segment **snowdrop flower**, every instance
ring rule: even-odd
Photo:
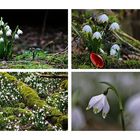
[[[20,39],[19,38],[18,34],[15,34],[14,38],[16,39]]]
[[[3,27],[4,23],[1,19],[0,24],[1,27],[2,25]]]
[[[114,22],[110,25],[109,30],[114,31],[115,30],[119,30],[120,28],[119,24],[116,22]]]
[[[120,50],[120,46],[118,44],[115,44],[110,48],[118,51]]]
[[[110,50],[110,55],[113,56],[117,55],[117,51],[113,49]]]
[[[100,112],[102,109],[102,117],[105,119],[108,112],[109,112],[110,108],[109,104],[108,103],[106,95],[102,94],[95,96],[90,99],[87,109],[88,110],[91,108],[93,108],[93,112],[96,114]]]
[[[19,29],[18,29],[17,33],[18,35],[23,34],[23,31]]]
[[[98,41],[98,39],[102,39],[102,37],[100,33],[101,32],[95,32],[93,35],[93,40],[95,37]]]
[[[10,29],[6,32],[6,36],[11,36],[12,32]]]
[[[0,42],[4,42],[4,40],[1,36],[0,41]]]
[[[89,25],[85,25],[82,30],[83,31],[88,33],[92,33],[92,30],[90,26]]]
[[[105,14],[103,14],[99,16],[97,20],[98,20],[99,23],[103,23],[108,22],[108,18],[109,19],[107,15]]]
[[[0,31],[0,35],[3,35],[3,31],[1,29]]]
[[[7,25],[5,28],[5,30],[10,30],[10,27]]]

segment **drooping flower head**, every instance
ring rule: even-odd
[[[105,119],[107,115],[108,111],[109,113],[110,107],[108,103],[107,98],[105,94],[99,94],[101,95],[93,96],[90,100],[88,106],[86,109],[87,110],[91,109],[92,108],[93,108],[93,112],[96,114],[100,112],[101,110],[102,112],[102,117]]]
[[[110,51],[110,55],[114,56],[118,55],[118,53],[120,50],[120,46],[118,44],[114,44],[111,48]]]
[[[98,39],[102,39],[101,33],[99,32],[95,32],[94,34],[93,32],[93,37],[91,38],[95,39],[95,37],[98,41]]]
[[[109,19],[107,15],[105,14],[100,15],[97,19],[97,20],[99,23],[103,23],[108,22]]]
[[[114,22],[110,25],[109,30],[113,31],[121,29],[120,28],[119,24],[116,22]]]
[[[92,30],[90,26],[89,25],[85,25],[82,29],[82,31],[89,33],[92,33]]]

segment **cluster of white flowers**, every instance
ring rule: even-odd
[[[19,39],[19,35],[23,34],[23,31],[20,29],[18,29],[12,33],[12,31],[10,27],[6,22],[5,24],[3,20],[1,17],[0,24],[0,42],[4,42],[5,38],[5,36],[9,37],[14,35],[15,40],[16,39]]]
[[[1,105],[3,106],[7,105],[7,107],[9,103],[9,105],[13,105],[18,102],[22,101],[22,97],[18,90],[17,89],[15,84],[10,82],[9,81],[7,78],[3,77],[1,77],[0,84],[1,89],[0,90],[0,95]]]
[[[87,33],[91,33],[91,34],[93,33],[93,35],[92,38],[94,39],[98,39],[96,40],[102,39],[102,33],[98,31],[94,32],[95,33],[92,32],[92,29],[90,25],[85,25],[82,29],[82,31]],[[102,23],[107,23],[109,19],[109,17],[105,14],[101,14],[103,15],[100,15],[97,19],[98,22],[104,24]],[[120,29],[120,27],[118,23],[116,22],[114,22],[110,25],[109,30],[112,31],[116,31]]]

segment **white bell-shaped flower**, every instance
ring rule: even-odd
[[[110,49],[110,55],[112,56],[116,56],[118,54],[116,50],[114,49]]]
[[[95,37],[98,41],[98,39],[102,39],[102,37],[100,33],[101,32],[96,32],[94,33],[92,38],[95,39]]]
[[[116,22],[114,22],[110,25],[109,30],[113,31],[121,29],[120,28],[119,24]]]
[[[17,33],[18,35],[23,34],[23,31],[19,29],[18,29]]]
[[[115,44],[110,48],[118,51],[120,50],[120,46],[118,44]]]
[[[1,29],[0,31],[0,35],[3,35],[3,31]]]
[[[14,38],[17,39],[19,39],[19,35],[17,34],[15,34]]]
[[[83,31],[88,33],[92,33],[92,30],[90,26],[89,25],[85,25],[82,30]]]
[[[0,24],[1,27],[2,25],[3,27],[4,23],[1,19]]]
[[[12,32],[12,30],[10,29],[6,32],[6,36],[11,36]]]
[[[105,118],[106,118],[106,116],[110,109],[110,107],[108,103],[106,95],[102,94],[95,96],[91,98],[88,105],[87,110],[91,108],[93,108],[93,112],[96,114],[100,112],[102,109],[102,117]]]
[[[108,22],[109,19],[107,15],[105,14],[100,15],[97,19],[97,20],[99,23],[103,23]]]
[[[4,42],[4,40],[1,36],[0,41],[0,42]]]
[[[7,25],[5,28],[5,30],[10,30],[10,27]]]

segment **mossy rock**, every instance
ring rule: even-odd
[[[17,85],[17,89],[20,93],[22,96],[24,100],[24,103],[29,107],[36,107],[33,105],[37,105],[36,106],[41,108],[42,107],[46,105],[45,101],[41,100],[36,91],[31,88],[27,85],[21,81],[19,81],[13,76],[7,73],[3,72],[1,72],[0,75],[4,76],[5,77],[10,81],[15,83]]]
[[[60,123],[63,130],[67,130],[68,128],[68,117],[65,115],[61,116],[57,119],[57,125],[60,125]]]
[[[1,112],[3,112],[3,116],[8,117],[8,116],[12,116],[13,115],[18,116],[18,114],[24,114],[28,116],[31,116],[32,114],[32,112],[30,110],[26,109],[19,108],[5,107],[6,108],[2,108]]]

